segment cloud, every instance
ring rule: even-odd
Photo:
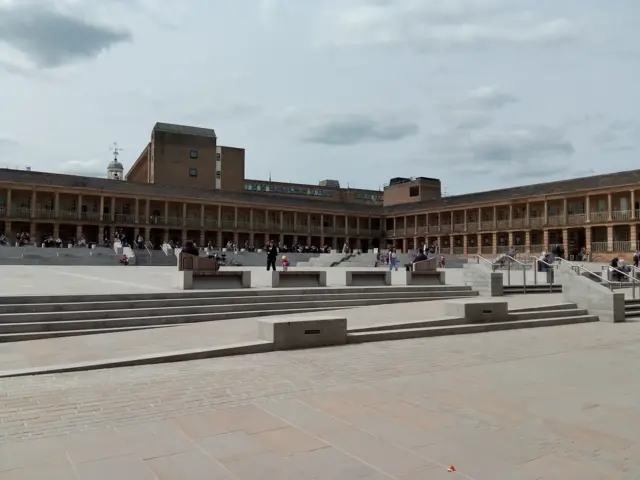
[[[510,129],[486,131],[447,132],[431,135],[428,144],[435,157],[446,163],[457,166],[462,170],[466,170],[470,167],[488,171],[509,172],[514,175],[544,171],[554,160],[571,157],[575,151],[573,144],[566,138],[564,130],[543,126],[524,126]]]
[[[500,44],[525,45],[555,44],[571,40],[577,36],[576,26],[566,18],[540,18],[526,12],[515,10],[512,2],[489,0],[408,0],[401,2],[383,1],[360,1],[354,6],[345,8],[343,0],[336,5],[321,26],[321,34],[326,42],[338,46],[408,46],[422,51],[426,50],[475,47]]]
[[[346,114],[344,115],[335,115],[321,116],[316,119],[308,120],[302,124],[302,132],[300,137],[303,142],[337,146],[343,146],[374,142],[388,142],[397,141],[418,134],[420,128],[415,122],[390,117],[359,114]]]
[[[94,159],[89,160],[69,160],[60,164],[57,169],[58,173],[102,178],[106,177],[106,164],[104,160]]]
[[[458,130],[472,130],[485,128],[494,122],[494,118],[493,113],[498,110],[509,104],[517,102],[518,98],[508,93],[502,91],[498,88],[494,86],[483,86],[468,91],[465,96],[454,101],[443,103],[441,107],[443,119],[451,129]]]
[[[105,25],[96,24],[82,18],[68,14],[54,8],[37,3],[26,3],[18,6],[6,5],[0,7],[0,42],[23,55],[38,68],[43,69],[54,68],[80,61],[94,58],[118,43],[131,41],[132,37],[130,32]]]

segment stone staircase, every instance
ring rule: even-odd
[[[524,285],[504,285],[503,290],[504,295],[520,294],[533,294],[537,293],[541,294],[558,293],[562,293],[562,285],[556,283],[551,285],[547,284],[528,284],[525,289]]]
[[[264,316],[326,311],[366,306],[472,297],[478,295],[471,287],[443,285],[433,286],[347,287],[304,289],[227,290],[219,291],[109,295],[36,296],[0,297],[0,342],[22,341],[46,338],[176,326],[188,323]]]
[[[463,318],[446,318],[424,321],[417,321],[378,326],[349,329],[348,339],[349,343],[357,343],[450,335],[488,332],[493,331],[585,323],[598,321],[598,317],[593,315],[571,303],[565,303],[556,305],[547,305],[510,310],[507,321],[496,323],[469,323]]]
[[[633,299],[625,300],[625,319],[640,319],[640,300]]]

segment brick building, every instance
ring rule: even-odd
[[[585,247],[596,255],[631,251],[637,248],[640,211],[636,196],[640,180],[639,170],[463,195],[442,197],[440,180],[431,178],[396,178],[382,191],[342,188],[333,180],[321,181],[317,186],[246,179],[244,149],[219,145],[215,130],[159,123],[153,129],[150,140],[125,176],[119,175],[122,167],[116,159],[109,166],[109,177],[105,179],[29,171],[0,169],[0,230],[8,236],[27,231],[36,242],[49,233],[64,240],[83,237],[92,243],[112,235],[115,228],[124,230],[130,238],[139,233],[156,244],[169,239],[186,240],[220,245],[228,241],[259,246],[271,238],[287,244],[341,245],[345,242],[356,248],[366,249],[392,243],[405,251],[425,242],[439,241],[443,248],[457,254],[497,254],[512,245],[522,252],[536,253],[562,243],[568,252]]]

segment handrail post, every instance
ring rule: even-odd
[[[523,275],[523,293],[527,294],[526,293],[526,289],[527,283],[526,274],[527,272],[525,267],[523,263],[522,267]]]
[[[534,284],[537,285],[537,279],[538,265],[539,259],[536,258],[533,265],[534,265]]]
[[[508,279],[508,283],[509,287],[511,285],[510,281],[511,263],[510,258],[507,262]]]

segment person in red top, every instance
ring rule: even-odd
[[[289,261],[286,256],[283,256],[281,262],[282,262],[283,270],[284,272],[288,271],[289,263]]]

